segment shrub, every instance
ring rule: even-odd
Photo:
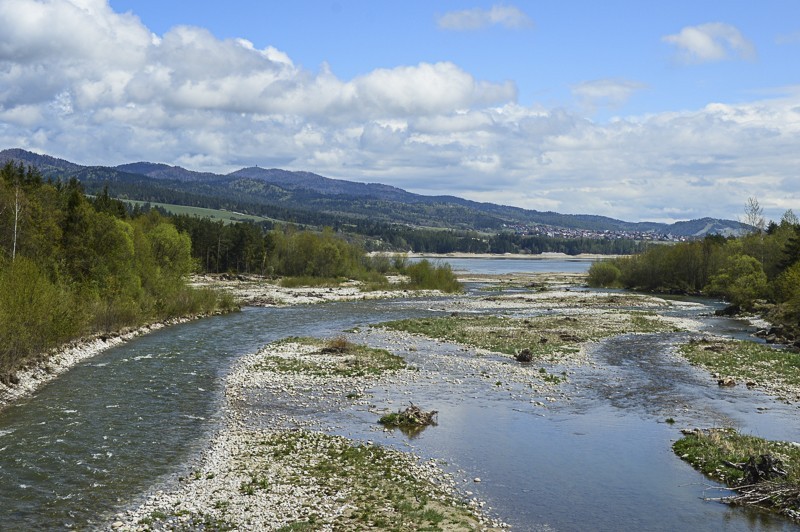
[[[462,290],[462,286],[458,281],[449,264],[446,263],[433,266],[426,258],[418,263],[407,266],[404,272],[409,278],[408,287],[415,289],[422,289],[439,290],[448,293],[458,292]]]
[[[589,269],[588,284],[593,287],[605,287],[618,286],[621,274],[621,270],[611,262],[608,261],[594,262]]]
[[[82,314],[76,311],[72,295],[50,281],[34,263],[23,257],[17,257],[13,263],[6,265],[0,273],[0,352],[0,370],[13,371],[23,364],[30,355],[37,355],[75,335],[80,330]]]

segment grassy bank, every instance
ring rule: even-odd
[[[467,505],[449,495],[447,491],[428,479],[435,474],[436,468],[422,464],[409,454],[369,444],[357,444],[345,438],[304,430],[269,432],[249,431],[236,434],[236,442],[224,468],[198,470],[182,481],[188,493],[199,492],[212,494],[210,499],[152,511],[137,524],[141,530],[233,530],[252,529],[288,531],[335,530],[473,530],[484,529]],[[294,505],[286,509],[287,501]]]
[[[673,449],[676,454],[707,476],[728,486],[731,491],[730,495],[721,499],[725,502],[763,508],[786,515],[796,520],[800,517],[800,447],[795,443],[765,440],[754,436],[743,435],[732,429],[691,430],[673,445]],[[785,476],[775,476],[756,482],[747,478],[746,472],[736,465],[747,463],[751,459],[763,462],[763,456],[768,456],[777,461],[775,469],[785,472]]]
[[[667,331],[674,330],[673,326],[648,313],[632,313],[609,312],[601,314],[585,314],[578,317],[566,316],[535,316],[528,318],[512,318],[493,316],[453,316],[434,318],[418,318],[388,322],[378,325],[393,330],[402,331],[506,354],[513,355],[524,349],[530,350],[533,360],[558,363],[565,355],[579,351],[583,343],[619,334]]]
[[[680,353],[692,363],[703,367],[721,376],[729,376],[742,383],[748,383],[765,387],[771,392],[785,398],[800,399],[800,353],[795,352],[749,341],[732,340],[715,338],[697,340],[681,346]]]
[[[403,359],[386,351],[352,343],[341,336],[328,340],[292,337],[272,345],[285,347],[293,345],[299,347],[301,352],[290,352],[290,354],[266,354],[253,366],[253,370],[327,377],[341,376],[346,377],[360,377],[368,375],[378,375],[388,371],[395,371],[407,367]]]

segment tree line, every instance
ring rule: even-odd
[[[725,238],[721,236],[708,236],[703,240],[651,247],[639,255],[612,259],[594,264],[589,270],[589,284],[595,286],[615,286],[657,292],[694,294],[723,297],[732,305],[732,310],[752,311],[757,310],[766,312],[770,320],[797,328],[800,323],[800,222],[790,209],[784,214],[779,223],[771,222],[767,225],[756,217],[751,225],[755,228],[751,233],[739,238]]]
[[[107,187],[88,197],[78,179],[63,181],[43,177],[36,168],[10,163],[0,168],[0,382],[13,382],[16,370],[47,355],[48,350],[82,336],[106,333],[175,317],[208,313],[235,307],[232,298],[207,289],[193,289],[186,281],[191,272],[233,272],[290,277],[311,283],[358,279],[373,287],[388,287],[387,272],[403,273],[409,277],[406,288],[428,288],[453,291],[461,289],[448,266],[434,266],[428,263],[409,264],[400,258],[366,256],[362,239],[345,239],[330,227],[320,231],[304,230],[293,225],[271,228],[271,224],[229,223],[188,216],[169,216],[157,209],[133,207],[109,195]]]
[[[55,346],[84,335],[107,332],[173,317],[210,312],[222,306],[232,306],[232,300],[221,298],[214,292],[189,288],[184,279],[194,268],[191,240],[158,212],[132,217],[125,205],[103,193],[92,199],[86,196],[79,182],[74,179],[64,182],[44,179],[36,168],[8,163],[0,169],[0,379],[7,381],[13,377],[14,371]]]

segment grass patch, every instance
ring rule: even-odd
[[[514,356],[527,348],[533,360],[557,361],[565,354],[578,351],[582,343],[624,333],[670,331],[675,329],[655,316],[635,313],[604,313],[600,315],[589,314],[578,317],[550,316],[539,316],[521,319],[495,316],[453,316],[434,318],[415,318],[382,323],[378,326],[485,349]]]
[[[743,435],[732,429],[722,429],[696,430],[687,433],[672,445],[676,454],[707,476],[724,484],[733,490],[734,495],[721,499],[725,502],[761,507],[787,515],[797,520],[800,515],[800,447],[793,443],[767,440],[749,435]],[[786,473],[786,477],[775,480],[765,480],[755,484],[744,482],[745,472],[730,465],[746,463],[751,457],[756,458],[768,455],[780,461],[780,466]]]
[[[392,354],[385,350],[372,348],[350,342],[343,337],[338,337],[328,340],[292,337],[276,343],[276,354],[271,354],[269,349],[254,367],[258,370],[282,373],[318,376],[331,376],[358,377],[370,375],[377,375],[406,368],[406,362],[400,357]],[[296,343],[298,353],[291,353],[287,355],[279,354],[280,348]]]
[[[715,340],[701,339],[684,344],[680,349],[681,354],[693,364],[702,366],[712,372],[746,381],[769,383],[778,387],[800,387],[800,353],[779,349],[749,341],[735,340]]]
[[[429,464],[421,464],[413,455],[374,445],[356,443],[343,437],[304,430],[293,429],[273,432],[246,430],[237,434],[236,439],[240,444],[232,448],[231,474],[236,475],[237,484],[207,482],[212,497],[206,501],[181,501],[140,521],[143,530],[265,530],[299,531],[312,530],[486,530],[472,510],[444,487],[431,481],[439,475]],[[288,498],[302,511],[285,513],[277,508]]]
[[[449,529],[477,529],[477,522],[465,505],[429,482],[420,478],[418,466],[410,455],[378,446],[354,444],[344,438],[300,431],[275,434],[264,443],[274,458],[284,460],[291,455],[293,462],[307,464],[303,481],[317,486],[321,492],[332,496],[337,493],[346,493],[353,506],[333,522],[333,529],[442,530]],[[284,530],[304,530],[304,524],[294,524]],[[297,455],[311,452],[311,456],[297,460]]]

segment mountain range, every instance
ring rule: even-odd
[[[495,232],[507,229],[542,225],[560,229],[671,234],[675,236],[698,237],[709,234],[736,235],[747,230],[747,226],[737,221],[708,218],[665,224],[653,222],[628,222],[604,216],[561,214],[472,201],[454,196],[424,196],[384,184],[356,182],[329,178],[309,172],[251,167],[224,174],[191,171],[177,166],[147,162],[135,162],[114,167],[81,165],[65,160],[20,149],[0,150],[0,164],[10,162],[34,166],[47,178],[66,180],[76,177],[91,194],[106,188],[112,196],[126,199],[223,209],[301,223],[326,225],[368,222],[398,224],[419,227]]]

